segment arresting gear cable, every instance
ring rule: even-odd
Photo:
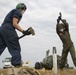
[[[30,68],[22,67],[18,72],[17,74],[20,75],[41,75],[36,69],[32,68]],[[13,71],[13,75],[15,75],[14,70]],[[14,69],[13,67],[12,69]]]

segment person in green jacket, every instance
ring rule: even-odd
[[[64,18],[63,20],[60,12],[60,15],[57,20],[56,31],[61,40],[63,44],[62,56],[61,61],[60,69],[63,69],[65,65],[66,60],[69,52],[70,52],[74,65],[76,66],[76,58],[75,49],[72,41],[70,36],[69,29],[69,25]],[[62,23],[60,23],[61,20]]]

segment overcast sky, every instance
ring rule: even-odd
[[[69,24],[70,32],[72,40],[74,44],[75,47],[76,45],[76,39],[75,41],[76,37],[76,0],[10,0],[4,1],[6,0],[0,0],[0,25],[1,25],[5,17],[9,11],[15,8],[18,3],[22,2],[26,4],[27,8],[26,12],[25,12],[21,21],[19,24],[25,31],[28,27],[33,27],[35,31],[36,35],[35,36],[29,35],[31,36],[27,36],[21,39],[20,40],[21,49],[22,59],[25,62],[29,61],[31,62],[30,66],[34,66],[35,62],[40,61],[38,62],[42,61],[42,60],[45,56],[46,55],[46,51],[49,49],[50,50],[50,54],[52,54],[52,47],[55,46],[56,46],[57,50],[57,54],[60,55],[61,55],[62,49],[62,43],[57,34],[56,33],[56,20],[59,14],[59,12],[62,12],[63,18],[65,18]],[[1,65],[2,64],[2,60],[6,57],[10,57],[10,55],[7,49],[8,48],[6,48],[2,55],[0,57],[0,63]],[[68,61],[70,65],[70,66],[74,66],[72,62],[72,60],[70,55],[70,53],[68,57]],[[19,36],[23,35],[18,31],[17,31]],[[2,66],[0,65],[0,66],[1,68]]]

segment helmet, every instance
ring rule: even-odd
[[[23,3],[19,3],[18,5],[17,3],[16,9],[21,9],[26,10],[27,8],[25,4]]]

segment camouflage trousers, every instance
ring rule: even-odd
[[[75,49],[73,43],[69,46],[69,47],[65,49],[63,45],[63,48],[62,53],[61,64],[60,68],[63,68],[65,65],[66,60],[69,52],[70,52],[74,65],[76,66],[76,54]]]

